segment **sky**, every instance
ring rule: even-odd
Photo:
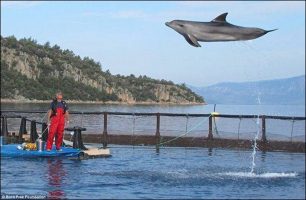
[[[72,2],[64,1],[1,1],[1,35],[5,37],[13,35],[18,39],[31,37],[41,44],[48,42],[52,45],[58,44],[62,49],[70,49],[77,55],[90,57],[102,64],[102,70],[110,70],[111,74],[131,75],[146,75],[152,78],[170,80],[176,83],[184,83],[195,86],[207,86],[222,82],[238,82],[277,79],[301,75],[305,75],[305,1],[171,1],[137,2],[76,1]],[[165,25],[165,22],[176,19],[198,21],[210,21],[224,12],[228,12],[227,21],[236,25],[248,27],[257,27],[267,30],[278,28],[278,30],[267,34],[255,40],[234,42],[200,42],[202,47],[196,48],[189,45],[182,36]]]

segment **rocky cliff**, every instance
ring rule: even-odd
[[[59,46],[55,45],[51,47],[48,41],[43,45],[38,44],[34,39],[23,39],[17,40],[14,36],[3,38],[1,35],[1,99],[15,99],[19,100],[26,99],[48,100],[53,97],[55,92],[59,90],[63,91],[66,99],[70,100],[89,101],[112,101],[130,103],[144,102],[151,103],[203,103],[204,99],[193,92],[183,84],[177,85],[170,81],[152,79],[146,76],[135,77],[134,75],[127,76],[113,75],[108,71],[103,71],[101,64],[88,57],[81,58],[69,50],[62,50]]]

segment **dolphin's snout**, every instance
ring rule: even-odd
[[[166,26],[170,26],[170,23],[168,22],[165,23]]]

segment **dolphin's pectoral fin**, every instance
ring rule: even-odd
[[[191,35],[188,35],[189,38],[196,47],[201,47],[201,45],[200,45],[195,37]]]
[[[198,43],[197,39],[193,36],[188,34],[189,35],[183,35],[187,42],[191,45],[195,47],[200,47],[202,46]]]
[[[226,17],[228,13],[224,13],[220,15],[211,21],[212,22],[226,22]]]

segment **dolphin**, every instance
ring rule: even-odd
[[[277,30],[278,29],[269,30],[265,30],[258,28],[246,27],[238,26],[231,24],[226,21],[226,17],[228,13],[224,13],[209,22],[202,22],[179,20],[174,20],[170,22],[164,23],[169,27],[173,29],[183,36],[189,44],[195,47],[202,47],[197,41],[206,42],[231,41],[241,41],[255,39],[264,35],[269,32]]]

